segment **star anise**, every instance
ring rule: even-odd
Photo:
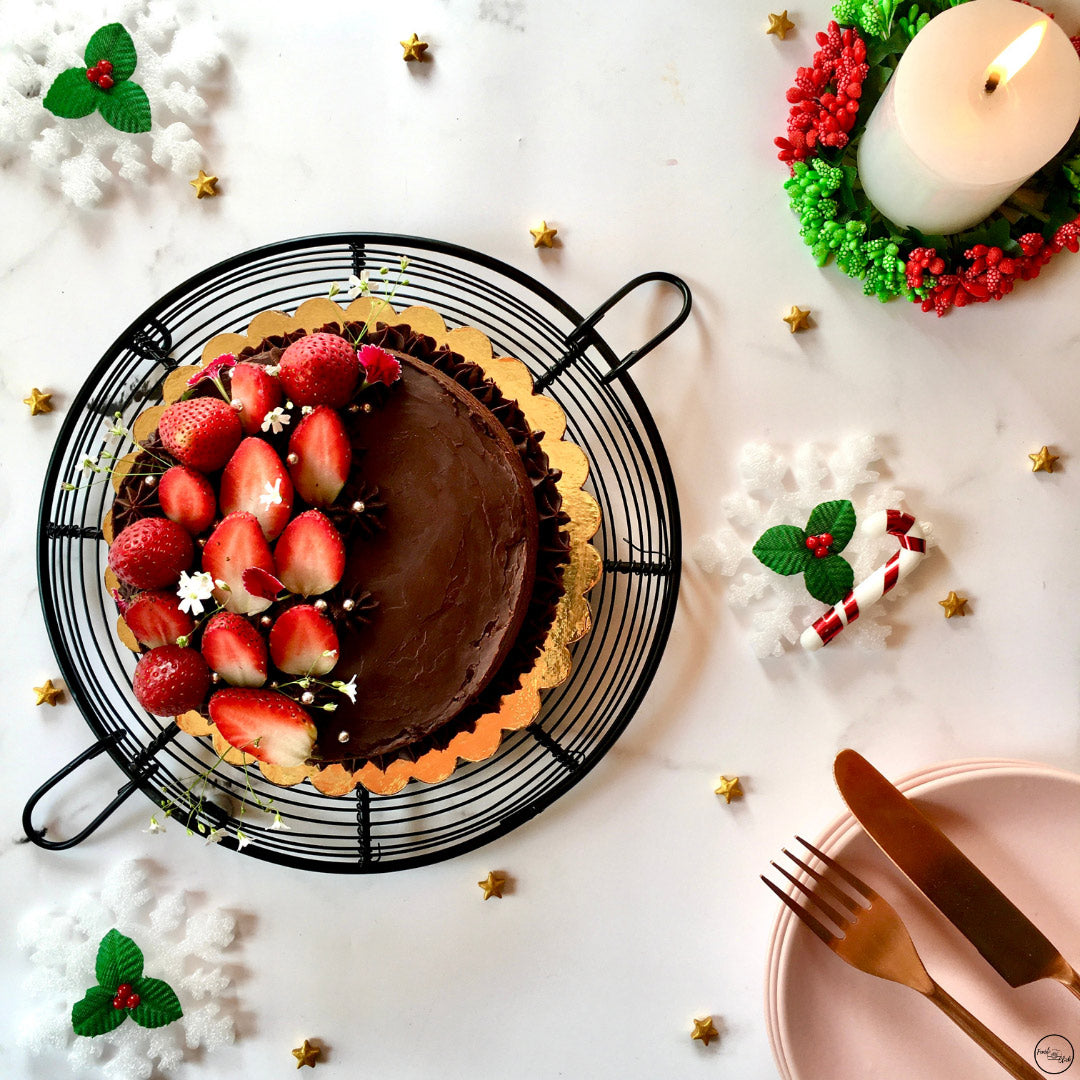
[[[348,483],[335,505],[326,511],[331,521],[346,540],[351,539],[355,533],[370,539],[385,527],[381,519],[386,507],[379,497],[378,487],[371,487],[358,480]]]
[[[369,592],[358,586],[350,589],[340,585],[326,595],[326,613],[335,625],[354,632],[373,621],[375,613],[379,606],[378,600]]]

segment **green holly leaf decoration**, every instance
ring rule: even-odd
[[[91,37],[84,52],[85,68],[70,68],[58,75],[43,100],[44,107],[57,116],[66,119],[85,117],[98,110],[106,122],[118,130],[131,134],[149,131],[151,126],[150,104],[143,88],[130,80],[137,64],[137,55],[134,43],[128,31],[118,22],[99,28]],[[108,79],[103,80],[96,66],[106,60],[112,67],[107,71]]]
[[[809,561],[813,560],[813,553],[806,548],[806,532],[794,526],[780,525],[769,529],[758,539],[751,552],[767,567],[784,576],[788,576],[804,572]]]
[[[109,91],[101,93],[97,106],[106,122],[118,130],[129,133],[135,133],[150,130],[150,105],[144,90],[138,84],[131,82],[121,82]]]
[[[87,80],[85,68],[70,68],[59,74],[53,82],[43,101],[44,107],[60,118],[73,119],[89,115],[97,106],[97,95],[101,92]]]
[[[840,601],[852,587],[854,574],[851,565],[838,554],[851,539],[856,523],[854,508],[849,500],[834,500],[817,505],[812,511],[805,530],[788,524],[770,527],[753,546],[753,553],[765,566],[786,577],[803,572],[807,589],[814,598],[831,605]]]
[[[72,1007],[72,1024],[75,1034],[92,1038],[117,1028],[126,1018],[126,1010],[116,1008],[113,1002],[114,992],[100,985],[89,989],[83,998]]]
[[[828,605],[837,604],[852,588],[854,576],[852,566],[840,555],[829,555],[821,559],[811,558],[806,567],[805,574],[805,581],[807,589],[814,598]]]
[[[100,985],[114,994],[121,983],[132,983],[143,975],[143,953],[135,942],[115,929],[111,929],[100,942],[96,960],[95,975]]]
[[[183,1014],[179,1000],[170,986],[162,980],[143,976],[143,953],[136,943],[114,928],[105,935],[98,948],[95,969],[98,985],[88,989],[84,997],[72,1006],[71,1021],[75,1035],[94,1037],[115,1029],[129,1016],[141,1026],[148,1028],[160,1027],[179,1019]]]
[[[811,513],[806,529],[808,535],[832,534],[833,540],[830,551],[837,554],[844,549],[854,533],[856,517],[852,504],[847,500],[836,500],[819,504]]]
[[[137,62],[137,55],[134,43],[128,31],[119,23],[113,23],[102,27],[93,34],[85,48],[84,59],[88,69],[102,60],[108,60],[113,65],[111,74],[116,83],[129,79],[134,72]]]
[[[162,980],[153,978],[140,978],[133,983],[133,992],[139,995],[140,1003],[130,1011],[131,1018],[142,1027],[151,1028],[161,1027],[178,1019],[183,1015],[180,1003],[175,993],[169,985]]]

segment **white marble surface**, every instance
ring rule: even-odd
[[[770,140],[784,128],[786,86],[829,17],[824,2],[791,10],[800,29],[783,42],[763,34],[768,7],[747,1],[608,5],[567,0],[432,0],[326,9],[283,2],[218,5],[198,0],[193,17],[215,19],[231,51],[205,130],[206,168],[222,177],[220,198],[196,202],[184,179],[164,173],[88,212],[73,210],[22,160],[0,171],[5,222],[0,297],[0,521],[3,527],[0,638],[4,703],[0,757],[4,761],[0,963],[8,990],[0,1024],[4,1076],[29,1080],[67,1075],[56,1059],[31,1059],[14,1044],[27,968],[10,928],[31,907],[64,901],[123,856],[153,859],[163,884],[181,885],[241,915],[235,975],[240,1034],[235,1048],[184,1065],[177,1076],[278,1076],[294,1067],[289,1050],[307,1036],[327,1046],[326,1075],[465,1078],[776,1076],[761,1015],[765,950],[776,907],[756,878],[796,830],[818,832],[841,810],[829,768],[837,748],[852,744],[894,776],[940,761],[981,755],[1030,759],[1078,770],[1080,458],[1077,297],[1080,259],[1066,255],[1006,301],[936,319],[904,304],[878,305],[835,271],[818,271],[797,235]],[[888,649],[868,655],[838,642],[821,654],[761,662],[749,650],[744,614],[727,607],[726,583],[687,564],[671,642],[653,687],[625,735],[588,779],[532,822],[483,849],[427,869],[347,879],[283,870],[184,837],[144,833],[151,806],[137,795],[90,842],[58,855],[21,843],[20,810],[33,786],[87,745],[90,733],[74,705],[35,709],[30,687],[55,674],[34,579],[36,509],[51,444],[83,376],[131,319],[164,292],[216,260],[277,238],[351,229],[433,236],[487,252],[529,272],[584,311],[638,272],[664,268],[685,277],[695,293],[692,320],[634,373],[667,445],[680,492],[686,547],[720,524],[719,497],[737,487],[736,454],[748,440],[831,443],[854,431],[879,437],[887,482],[905,491],[914,513],[934,523],[939,547],[894,609]],[[57,813],[76,821],[122,778],[99,759]],[[660,314],[644,303],[607,327],[620,353],[647,338]],[[403,65],[398,41],[415,31],[432,44],[429,66]],[[475,883],[493,868],[513,876],[513,893],[484,903]],[[33,384],[54,391],[55,413],[31,419],[21,401]],[[692,1017],[713,1013],[724,1035],[707,1048],[689,1038]],[[791,336],[779,316],[793,303],[814,309],[814,330]],[[712,793],[721,773],[741,774],[747,797],[727,806]],[[969,618],[946,621],[936,603],[952,588],[971,598]],[[544,217],[559,229],[559,246],[537,253],[526,230]],[[1027,454],[1046,444],[1062,456],[1054,475],[1031,475]],[[57,18],[97,27],[88,5],[56,0]],[[1080,25],[1080,0],[1061,0],[1057,13],[1071,31]],[[28,0],[0,0],[0,27],[18,19]]]

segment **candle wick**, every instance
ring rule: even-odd
[[[990,72],[986,80],[984,88],[987,94],[993,93],[998,87],[1001,80],[1000,75],[996,72]]]

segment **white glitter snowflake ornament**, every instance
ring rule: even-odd
[[[116,177],[139,183],[149,178],[148,150],[152,163],[191,176],[203,162],[203,148],[189,124],[204,124],[209,110],[203,95],[221,67],[225,50],[210,14],[203,12],[196,18],[184,0],[126,0],[97,9],[93,4],[75,6],[56,0],[39,0],[12,13],[5,28],[7,47],[0,52],[0,166],[27,159],[43,173],[57,182],[63,195],[80,208],[99,203],[106,185]],[[132,134],[110,126],[99,110],[70,119],[57,118],[42,103],[60,73],[85,64],[84,50],[96,29],[116,21],[126,28],[138,55],[132,81],[144,90],[150,106],[151,130]],[[70,20],[73,11],[81,21],[76,25]],[[100,87],[101,72],[92,80]]]
[[[735,608],[751,609],[751,641],[756,657],[783,656],[786,647],[797,647],[802,629],[823,613],[826,606],[809,596],[802,575],[782,576],[761,564],[751,552],[755,542],[769,527],[787,524],[802,525],[816,506],[834,500],[850,500],[861,522],[877,511],[901,508],[903,492],[879,484],[880,473],[871,467],[880,457],[872,436],[849,437],[830,453],[815,444],[802,445],[788,460],[778,449],[760,442],[743,447],[738,466],[743,488],[724,497],[720,504],[725,520],[715,532],[700,539],[691,553],[702,570],[734,579],[728,590],[728,601]],[[882,649],[892,628],[887,623],[888,607],[881,603],[867,610],[844,631],[844,639],[865,649]],[[894,538],[869,540],[858,533],[843,553],[853,568],[856,583],[868,577],[897,546]],[[904,585],[890,592],[890,596],[903,595]],[[930,539],[929,526],[922,522],[922,532]]]
[[[30,956],[34,969],[28,981],[28,997],[38,1004],[21,1018],[18,1043],[34,1055],[65,1054],[72,1072],[98,1067],[109,1080],[144,1080],[179,1067],[187,1049],[210,1053],[235,1041],[234,1018],[222,1007],[234,1004],[226,998],[231,982],[224,966],[235,928],[235,918],[215,909],[189,913],[186,894],[169,892],[153,902],[148,865],[129,861],[117,865],[106,878],[98,895],[76,896],[65,911],[54,909],[33,912],[19,923],[18,943]],[[136,943],[144,955],[144,974],[167,982],[178,997],[184,1016],[161,1027],[145,1027],[136,1022],[122,1022],[112,1030],[92,1037],[75,1035],[72,1025],[72,1006],[86,996],[93,982],[100,943],[113,928]]]

